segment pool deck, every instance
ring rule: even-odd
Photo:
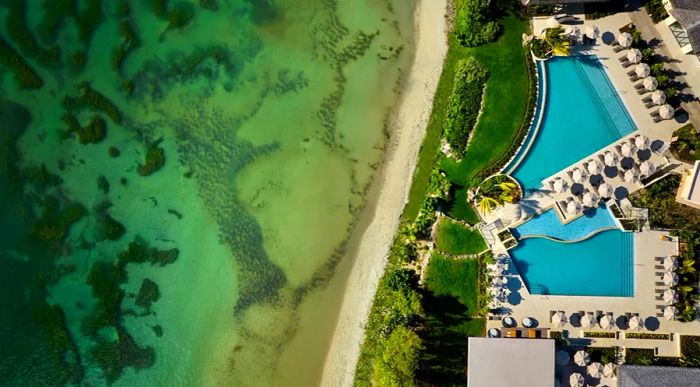
[[[658,348],[660,356],[680,356],[679,339],[678,335],[697,334],[700,330],[700,321],[685,323],[670,321],[658,316],[657,305],[666,305],[663,301],[657,299],[657,291],[662,291],[668,287],[655,285],[659,280],[656,266],[660,264],[656,259],[678,254],[678,245],[675,237],[668,241],[661,241],[660,236],[668,237],[668,231],[647,230],[634,234],[635,265],[634,270],[634,297],[608,297],[531,295],[523,284],[518,291],[522,300],[516,305],[494,301],[493,308],[505,308],[511,310],[507,315],[512,317],[520,324],[525,317],[534,318],[538,323],[537,328],[553,331],[567,330],[570,338],[584,338],[584,332],[600,332],[604,330],[597,326],[584,331],[581,327],[575,327],[568,323],[562,329],[551,325],[550,311],[564,311],[568,317],[579,311],[611,313],[616,318],[627,313],[638,313],[643,320],[649,317],[658,320],[659,327],[652,331],[645,328],[638,332],[659,333],[669,333],[674,336],[672,341],[635,339],[624,339],[624,332],[634,332],[630,330],[621,330],[617,326],[610,332],[619,332],[618,339],[590,339],[589,346],[627,346],[637,348]],[[503,328],[502,321],[488,319],[487,328]],[[523,283],[518,273],[508,275],[519,279]],[[511,262],[508,267],[511,272],[516,270]]]

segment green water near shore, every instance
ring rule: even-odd
[[[40,88],[18,61],[0,61],[0,229],[0,385],[310,385],[318,383],[342,294],[342,279],[348,269],[348,241],[367,199],[368,188],[382,159],[390,110],[398,98],[400,78],[410,59],[413,1],[365,0],[98,1],[28,1],[0,1],[0,37],[42,81]],[[105,132],[101,134],[97,122],[104,121]]]

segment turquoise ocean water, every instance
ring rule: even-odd
[[[148,0],[0,0],[0,376],[0,385],[97,385],[154,386],[229,385],[242,386],[317,384],[335,323],[348,267],[349,240],[368,198],[366,194],[383,156],[391,110],[399,95],[401,77],[411,58],[413,1],[385,0]]]

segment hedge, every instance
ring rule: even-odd
[[[488,76],[488,70],[473,57],[468,57],[457,63],[454,75],[455,79],[453,92],[448,106],[445,120],[444,135],[452,150],[457,157],[461,159],[465,153],[470,133],[476,123],[481,106],[483,92]]]

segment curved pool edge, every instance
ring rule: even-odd
[[[538,133],[542,123],[543,112],[546,105],[547,91],[547,73],[545,64],[546,60],[535,60],[537,71],[537,101],[534,116],[530,124],[530,128],[524,138],[518,149],[512,158],[504,166],[499,173],[506,174],[517,180],[512,174],[520,164],[528,153]]]
[[[576,243],[581,242],[587,240],[600,233],[613,230],[625,231],[615,226],[609,226],[594,231],[580,238],[575,239],[571,240],[567,240],[559,238],[541,234],[532,234],[521,236],[518,241],[526,239],[536,239],[534,238],[546,239],[554,242],[567,244],[570,243]]]

